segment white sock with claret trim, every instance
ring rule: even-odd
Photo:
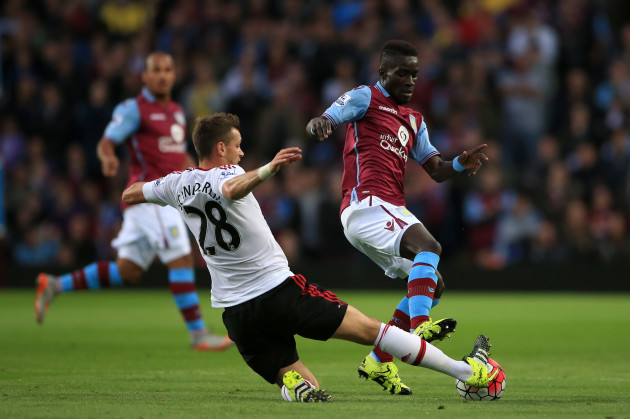
[[[417,336],[395,327],[390,327],[389,325],[381,324],[381,328],[375,343],[375,346],[384,351],[387,352],[406,363],[413,365],[419,365],[426,368],[438,371],[463,381],[469,379],[472,374],[472,368],[465,361],[457,361],[447,356],[439,349]]]

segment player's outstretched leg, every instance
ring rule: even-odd
[[[409,365],[420,366],[443,373],[462,381],[469,385],[476,387],[487,387],[494,376],[488,376],[487,363],[490,345],[487,337],[481,335],[476,339],[474,347],[470,355],[459,361],[453,359],[444,354],[441,350],[417,336],[387,325],[382,324],[375,343],[381,349],[393,355]]]
[[[304,379],[299,373],[294,370],[291,370],[283,375],[283,383],[282,394],[284,399],[288,401],[295,401],[308,403],[315,402],[332,402],[331,396],[327,394],[325,390],[317,388],[307,380]],[[287,400],[289,396],[292,400]]]
[[[389,391],[391,394],[406,395],[411,395],[412,391],[408,386],[403,383],[398,374],[398,370],[391,355],[375,347],[372,352],[364,358],[358,369],[359,377],[376,382],[385,390]],[[414,330],[414,334],[424,339],[428,342],[440,341],[447,337],[450,337],[450,333],[454,332],[457,323],[455,319],[448,318],[439,320],[434,322],[430,319],[420,325]],[[389,325],[399,327],[404,330],[409,330],[410,322],[408,303],[408,298],[404,297],[400,302]]]
[[[488,358],[490,354],[490,350],[491,346],[488,338],[484,335],[479,335],[476,340],[472,351],[469,355],[464,357],[463,360],[471,366],[473,371],[471,377],[465,381],[466,384],[473,387],[488,387],[489,383],[494,379],[499,372],[498,368],[490,377],[488,373]]]

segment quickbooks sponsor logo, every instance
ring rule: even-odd
[[[398,137],[394,137],[387,134],[380,134],[380,145],[383,149],[392,151],[393,152],[406,161],[409,159],[406,153],[405,146],[396,147],[396,143],[400,140]]]

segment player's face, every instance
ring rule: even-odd
[[[232,164],[235,165],[239,163],[244,154],[241,148],[241,144],[242,138],[240,132],[236,128],[232,128],[232,130],[228,138],[225,143],[225,154],[224,156],[228,164]]]
[[[410,101],[413,94],[418,74],[418,58],[414,57],[397,55],[385,58],[381,64],[379,71],[381,82],[383,86],[391,96],[394,101],[398,104],[406,104]]]
[[[175,81],[175,73],[173,60],[168,54],[152,54],[147,60],[147,66],[142,76],[142,80],[149,90],[150,92],[159,97],[169,96]]]

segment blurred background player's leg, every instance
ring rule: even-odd
[[[199,351],[217,351],[225,349],[234,344],[225,336],[217,336],[208,332],[200,310],[199,299],[195,285],[195,276],[188,229],[178,211],[171,207],[163,207],[152,204],[147,204],[150,211],[159,222],[159,226],[153,226],[149,230],[145,223],[141,223],[147,237],[153,237],[154,241],[155,252],[160,259],[169,269],[168,278],[172,295],[175,303],[182,316],[190,335],[190,339],[192,348]]]
[[[198,351],[219,351],[227,348],[233,344],[227,336],[219,336],[208,332],[204,322],[199,304],[199,297],[195,285],[195,274],[192,265],[192,257],[190,254],[172,261],[167,264],[169,268],[169,278],[171,292],[175,303],[183,318],[190,335],[191,341],[191,346]]]
[[[115,262],[99,261],[73,272],[57,276],[44,273],[39,274],[37,280],[37,294],[35,302],[36,321],[43,324],[44,317],[52,301],[61,293],[90,289],[97,290],[102,288],[117,287],[138,282],[144,269],[128,259],[120,258]],[[190,266],[184,267],[169,269],[169,277],[170,287],[175,303],[183,318],[190,335],[191,346],[196,350],[203,351],[219,351],[227,348],[233,344],[226,336],[217,336],[208,332],[204,323],[199,305],[199,299],[194,282],[194,269]],[[173,265],[177,266],[189,258],[184,257],[174,261]]]
[[[225,336],[216,336],[209,333],[202,318],[199,301],[194,282],[194,272],[190,244],[185,226],[178,213],[173,214],[169,208],[164,209],[149,203],[150,207],[138,208],[139,206],[127,209],[124,213],[123,227],[111,245],[118,250],[118,258],[116,262],[96,262],[76,271],[64,274],[58,277],[43,273],[37,277],[37,294],[35,302],[36,320],[41,324],[50,305],[57,296],[62,293],[88,289],[98,289],[139,283],[143,272],[147,270],[157,255],[169,268],[169,280],[175,303],[186,324],[193,349],[203,351],[216,351],[228,348],[233,343]],[[155,215],[149,218],[147,214]]]

